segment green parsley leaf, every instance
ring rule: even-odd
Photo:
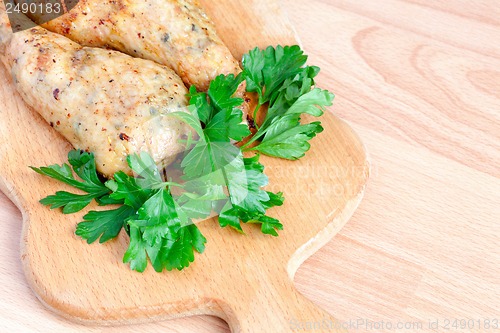
[[[236,141],[240,141],[244,138],[251,134],[247,125],[242,120],[242,110],[235,108],[233,109],[225,109],[217,113],[205,127],[204,133],[207,139],[213,142],[229,142],[231,138]]]
[[[237,157],[240,152],[239,148],[228,142],[213,142],[200,140],[193,149],[189,151],[181,163],[185,175],[184,179],[195,179],[209,174],[224,167],[232,162]]]
[[[253,220],[248,221],[248,223],[252,223],[261,224],[261,230],[264,234],[268,234],[276,237],[279,236],[277,230],[283,230],[283,226],[278,219],[270,217],[265,215],[255,217]]]
[[[189,122],[187,123],[196,129],[200,124],[200,122],[205,124],[213,117],[214,109],[209,103],[205,92],[198,92],[195,86],[191,86],[189,92],[187,96],[189,99],[190,107],[189,109],[192,114],[196,115],[196,123]],[[201,136],[202,136],[202,132],[196,131]],[[201,125],[199,128],[201,129]]]
[[[277,206],[282,206],[284,202],[284,197],[282,192],[275,193],[271,192],[268,191],[269,199],[270,197],[269,201],[263,203],[267,210],[268,209]]]
[[[149,257],[154,269],[160,273],[164,269],[171,270],[175,268],[181,270],[194,261],[194,255],[193,248],[199,252],[203,251],[206,240],[201,234],[196,226],[192,225],[182,225],[173,199],[169,192],[162,189],[150,198],[139,210],[137,220],[129,220],[130,232],[131,240],[127,251],[124,257],[124,262],[129,262],[132,269],[143,272],[147,265],[147,257]]]
[[[187,113],[180,115],[174,114],[194,128],[199,135],[199,140],[193,148],[188,151],[181,164],[187,180],[204,176],[221,169],[235,159],[241,151],[230,143],[230,139],[238,141],[249,135],[250,131],[244,122],[242,112],[238,107],[243,103],[243,99],[233,97],[243,79],[242,75],[235,76],[231,74],[226,76],[220,75],[211,82],[207,93],[198,93],[195,88],[190,88],[190,106]]]
[[[221,170],[215,172],[199,178],[187,181],[182,188],[186,191],[180,195],[173,198],[178,206],[177,211],[183,224],[190,224],[191,219],[202,219],[208,217],[216,207],[219,201],[227,199],[226,193],[224,191],[225,179]]]
[[[269,102],[268,111],[264,120],[256,134],[241,148],[245,151],[255,150],[267,155],[286,159],[295,160],[303,157],[310,148],[309,141],[323,130],[319,122],[314,122],[307,124],[301,124],[301,114],[307,114],[317,117],[322,115],[326,106],[331,106],[334,95],[327,91],[314,87],[314,78],[319,74],[319,68],[312,66],[302,67],[308,58],[298,46],[285,47],[278,46],[274,48],[270,47],[265,50],[254,49],[243,57],[244,75],[247,82],[247,91],[257,92],[259,96],[259,103],[256,112],[264,102]],[[275,76],[270,74],[274,72],[279,74]],[[269,73],[268,68],[273,68]],[[255,142],[259,143],[252,147]]]
[[[243,102],[243,98],[233,97],[239,85],[243,82],[243,78],[241,74],[235,77],[233,73],[226,76],[222,75],[217,76],[210,84],[207,94],[210,100],[210,104],[216,111],[220,111],[228,109],[232,109],[240,106]]]
[[[154,245],[162,238],[167,238],[174,239],[181,225],[175,209],[175,205],[172,197],[166,190],[161,189],[144,203],[138,212],[138,219],[130,222],[137,226],[143,227],[143,237],[150,245]]]
[[[188,108],[189,113],[187,112],[175,112],[169,113],[169,116],[172,116],[177,118],[183,121],[187,124],[194,129],[198,136],[203,137],[203,131],[200,123],[200,114],[199,116],[200,110],[197,106],[190,105]],[[203,93],[201,93],[197,95],[199,96],[200,98]],[[208,104],[207,103],[207,107],[210,108]],[[201,117],[205,117],[206,116],[201,116]]]
[[[322,90],[318,88],[316,88],[300,96],[291,106],[285,113],[285,115],[290,114],[304,114],[306,113],[316,117],[323,115],[326,106],[331,106],[334,96],[326,90]]]
[[[256,155],[251,158],[244,158],[242,162],[241,166],[237,164],[233,163],[231,168],[226,169],[228,182],[228,188],[230,195],[231,202],[235,205],[243,208],[247,210],[262,214],[265,213],[266,209],[262,203],[269,201],[269,194],[260,188],[268,185],[268,178],[263,172],[264,166],[258,162],[259,156]]]
[[[99,243],[103,243],[117,237],[123,227],[125,222],[136,214],[136,210],[129,206],[125,205],[113,210],[97,211],[91,211],[83,217],[84,221],[78,224],[75,234],[86,240],[90,244],[94,242],[100,237]]]
[[[252,149],[270,156],[278,157],[286,159],[295,160],[299,159],[304,156],[306,152],[310,149],[310,145],[308,141],[318,134],[322,132],[323,128],[320,124],[320,122],[314,122],[304,125],[300,124],[299,117],[295,114],[290,114],[277,119],[270,125],[264,138],[260,144]]]
[[[137,183],[137,179],[128,175],[121,171],[115,173],[113,179],[106,182],[106,185],[112,192],[109,197],[112,199],[134,208],[137,210],[145,203],[152,194],[152,190],[149,188],[143,188]]]
[[[244,233],[241,225],[241,221],[239,213],[238,208],[232,205],[231,201],[228,200],[222,209],[219,215],[218,220],[220,226],[225,227],[229,226],[241,233]]]
[[[83,151],[75,150],[71,150],[68,155],[68,160],[76,174],[82,179],[83,179],[86,186],[93,187],[97,189],[103,189],[103,184],[99,178],[97,173],[94,155]]]
[[[270,101],[271,97],[287,78],[292,77],[301,71],[301,67],[306,63],[307,57],[298,45],[281,47],[279,44],[276,48],[270,46],[264,50],[256,48],[243,56],[242,64],[244,69],[243,73],[247,83],[247,91],[259,93],[259,104],[263,104]]]
[[[180,270],[189,266],[194,260],[194,249],[201,254],[205,248],[206,239],[195,225],[191,223],[191,225],[186,226],[179,230],[178,237],[164,257],[160,257],[163,262],[163,266],[168,270],[176,269]]]
[[[136,154],[130,155],[126,158],[129,165],[132,170],[136,175],[136,180],[139,185],[143,188],[152,188],[162,183],[160,172],[154,160],[149,154],[145,152],[141,152],[140,155]]]
[[[39,201],[42,204],[46,206],[50,206],[51,209],[63,208],[62,210],[63,214],[71,214],[80,211],[88,206],[95,197],[93,194],[81,195],[76,194],[63,191],[58,191],[55,195],[51,195]]]
[[[240,221],[254,223],[262,223],[262,232],[277,236],[276,230],[281,230],[283,227],[279,221],[266,215],[266,211],[270,208],[282,205],[284,199],[281,193],[275,194],[261,189],[268,184],[268,177],[263,173],[264,167],[259,161],[259,154],[253,157],[243,159],[244,168],[242,172],[233,162],[232,168],[226,168],[228,185],[227,186],[230,194],[228,203],[224,207],[220,213],[219,218],[219,224],[223,227],[230,226],[240,232],[243,232],[241,226]]]
[[[238,108],[243,102],[242,98],[233,97],[236,91],[243,80],[243,75],[235,76],[232,74],[226,76],[222,75],[217,76],[210,84],[207,93],[201,92],[197,92],[195,87],[191,87],[190,92],[190,107],[188,108],[190,116],[185,113],[179,117],[193,128],[203,140],[212,142],[219,141],[228,142],[232,139],[238,141],[240,141],[251,133],[247,126],[243,121],[243,112]],[[201,123],[205,129],[202,134],[202,128]],[[175,117],[179,113],[174,113]]]
[[[123,257],[123,263],[129,263],[131,269],[140,272],[144,272],[147,266],[147,260],[148,256],[147,252],[153,254],[150,246],[149,248],[146,241],[142,239],[142,235],[139,227],[132,225],[130,227],[130,241],[129,246]]]
[[[241,140],[250,134],[248,127],[243,121],[242,111],[238,108],[244,100],[232,97],[242,80],[242,75],[235,76],[231,75],[225,76],[221,75],[211,82],[209,90],[205,96],[191,88],[191,106],[197,107],[188,109],[192,117],[184,116],[186,123],[191,124],[198,114],[204,123],[191,125],[196,129],[201,129],[203,133],[194,147],[187,152],[181,163],[184,175],[183,179],[197,184],[198,188],[206,189],[204,193],[200,193],[197,197],[192,194],[185,194],[180,197],[179,205],[187,217],[194,218],[207,216],[212,209],[219,214],[219,223],[222,227],[230,226],[242,233],[241,221],[246,222],[261,219],[266,225],[262,230],[271,234],[270,229],[277,230],[280,226],[274,222],[275,228],[271,226],[264,217],[266,210],[274,205],[277,201],[271,201],[269,193],[260,188],[268,184],[268,179],[263,172],[263,166],[258,161],[258,156],[244,159],[240,148],[233,145],[230,140]],[[228,195],[222,191],[226,186]],[[186,191],[190,186],[185,186]],[[280,197],[273,194],[275,198]]]
[[[71,168],[68,164],[58,165],[54,165],[39,168],[31,167],[35,172],[52,178],[60,181],[87,193],[83,195],[70,193],[65,191],[59,191],[54,195],[49,196],[39,201],[44,205],[49,206],[53,209],[63,207],[63,214],[69,214],[77,212],[88,206],[93,199],[97,200],[109,194],[109,190],[99,178],[97,174],[94,156],[93,154],[81,151],[74,150],[69,152],[68,159],[74,171],[83,181],[75,179]]]

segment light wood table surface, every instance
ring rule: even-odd
[[[283,0],[312,63],[323,68],[318,84],[336,93],[337,97],[332,111],[352,125],[362,138],[370,155],[372,174],[363,202],[347,226],[325,247],[304,263],[297,273],[295,281],[300,291],[340,320],[352,332],[500,332],[500,31],[500,2],[493,0],[386,0],[372,1],[350,0]],[[68,322],[45,309],[27,286],[19,257],[21,215],[12,203],[0,192],[0,297],[0,332],[228,332],[227,324],[220,319],[204,316],[126,327],[85,327]]]

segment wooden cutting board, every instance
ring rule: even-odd
[[[116,240],[103,244],[88,245],[73,234],[84,213],[67,216],[43,207],[38,200],[63,188],[61,184],[32,172],[28,167],[65,162],[70,145],[25,104],[16,92],[6,69],[0,65],[0,189],[14,201],[23,214],[21,257],[28,282],[40,301],[57,313],[74,321],[103,325],[135,323],[190,315],[209,314],[221,317],[228,322],[233,332],[286,332],[314,327],[333,332],[334,319],[297,292],[293,284],[294,273],[302,262],[327,242],[343,227],[361,200],[369,172],[369,167],[363,145],[350,127],[328,112],[322,119],[325,131],[312,141],[312,150],[300,161],[292,162],[262,157],[270,182],[269,190],[285,192],[285,206],[271,210],[270,214],[283,221],[284,229],[278,238],[263,235],[257,227],[250,225],[244,227],[245,236],[228,229],[221,229],[215,220],[206,220],[198,225],[208,240],[206,252],[197,256],[195,262],[185,270],[158,274],[150,268],[143,274],[131,271],[121,260],[128,243],[127,235],[121,234]],[[205,0],[203,4],[215,22],[220,34],[237,58],[254,46],[297,43],[294,33],[278,1],[261,0],[245,1],[226,0],[217,2]]]

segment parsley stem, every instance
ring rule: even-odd
[[[259,101],[256,107],[253,112],[253,116],[254,124],[258,131],[259,127],[259,125],[258,125],[256,120],[257,118],[257,114],[260,108],[262,107],[263,103],[262,103]]]
[[[253,149],[248,147],[249,146],[253,143],[259,139],[267,132],[268,128],[265,128],[265,129],[261,131],[259,129],[255,134],[247,143],[246,143],[240,147],[243,151],[249,151]]]
[[[183,185],[175,182],[163,182],[152,186],[151,189],[161,189],[170,186],[181,187],[182,189]]]
[[[245,151],[250,150],[246,148],[256,140],[255,138],[257,137],[257,132],[256,135],[255,135],[246,143],[240,147],[243,150],[241,151]]]

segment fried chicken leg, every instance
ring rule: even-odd
[[[184,148],[178,140],[191,132],[188,126],[168,114],[174,111],[184,111],[187,104],[186,96],[187,90],[178,76],[169,68],[148,60],[134,58],[116,51],[84,47],[58,34],[52,33],[39,26],[13,34],[5,10],[4,4],[0,2],[0,57],[12,74],[13,81],[21,97],[52,126],[64,136],[75,148],[89,151],[95,154],[98,170],[109,177],[119,170],[130,171],[126,162],[127,155],[143,151],[150,153],[156,162],[166,164],[172,161],[175,155]]]
[[[194,85],[200,90],[206,91],[211,80],[220,74],[238,74],[241,70],[238,63],[216,33],[214,26],[196,0],[80,0],[78,4],[66,14],[42,25],[47,29],[65,36],[85,46],[110,48],[124,52],[132,56],[151,60],[170,67],[179,75],[187,86]],[[30,16],[36,22],[44,22],[43,16]]]

